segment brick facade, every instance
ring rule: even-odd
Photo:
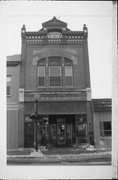
[[[35,142],[34,138],[35,132],[33,120],[30,117],[31,114],[35,113],[36,110],[35,95],[38,94],[38,102],[37,113],[44,116],[44,123],[42,117],[42,123],[39,122],[38,130],[39,142],[40,145],[41,143],[42,132],[45,132],[48,144],[53,144],[57,145],[61,144],[65,145],[69,144],[78,146],[82,143],[89,143],[93,142],[93,120],[92,109],[91,96],[90,73],[89,68],[88,45],[87,41],[88,35],[88,31],[86,26],[84,25],[82,31],[72,31],[67,28],[67,24],[61,21],[54,17],[50,20],[42,24],[42,28],[38,31],[34,32],[28,32],[23,24],[21,31],[22,44],[21,51],[20,76],[19,77],[19,87],[24,93],[24,100],[19,101],[18,133],[18,147],[33,147]],[[55,59],[53,62],[54,64],[58,63],[61,70],[60,72],[61,84],[59,87],[50,85],[50,65],[51,63],[50,58]],[[45,83],[43,87],[38,86],[38,67],[42,62],[45,69]],[[67,87],[65,80],[65,66],[72,66],[72,85]],[[63,131],[63,136],[59,136],[59,130]],[[59,58],[59,61],[55,60]],[[61,138],[63,139],[61,142]]]

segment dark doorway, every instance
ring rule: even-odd
[[[49,143],[54,145],[61,146],[67,145],[71,145],[75,143],[75,115],[50,115],[49,118]]]
[[[57,123],[57,145],[65,145],[66,143],[66,124],[64,123]]]
[[[28,148],[34,147],[34,123],[32,122],[25,122],[25,147]]]

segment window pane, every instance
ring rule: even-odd
[[[104,122],[104,130],[111,130],[111,122]]]
[[[39,66],[38,69],[38,77],[45,77],[45,67],[43,66]]]
[[[103,122],[100,122],[100,136],[104,136],[104,133]]]
[[[86,143],[87,139],[87,124],[78,124],[77,129],[78,138],[80,143]]]
[[[40,59],[37,63],[38,66],[45,66],[46,64],[46,59],[44,58],[42,59]]]
[[[72,71],[72,66],[65,66],[65,82],[66,86],[72,86],[72,74],[73,76]]]
[[[61,77],[50,77],[50,86],[61,86]]]
[[[104,122],[104,135],[107,136],[111,136],[111,122]]]
[[[7,75],[7,83],[11,82],[11,75]]]
[[[64,62],[65,66],[69,66],[68,65],[72,66],[73,65],[73,61],[67,58],[64,58]]]
[[[38,77],[38,86],[44,86],[44,77]]]
[[[38,86],[44,86],[44,82],[45,74],[45,66],[39,66],[38,69]]]
[[[59,66],[53,66],[51,67],[50,68],[50,73],[49,71],[50,81],[50,86],[61,86],[61,67]]]
[[[62,64],[62,58],[60,57],[48,57],[49,61],[49,66],[61,66]]]
[[[59,66],[54,66],[50,67],[50,76],[52,77],[56,77],[61,76],[61,67]]]
[[[71,77],[67,76],[66,79],[66,86],[72,86],[72,75]]]
[[[7,95],[10,95],[10,86],[7,86]]]
[[[65,76],[72,76],[72,66],[65,66]]]

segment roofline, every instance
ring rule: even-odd
[[[92,101],[100,101],[104,100],[102,101],[106,100],[107,102],[107,100],[111,101],[113,99],[111,98],[96,98],[94,99],[93,97]]]

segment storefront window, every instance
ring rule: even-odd
[[[50,124],[50,142],[52,143],[56,143],[56,124]]]
[[[78,136],[79,142],[84,143],[87,141],[87,124],[78,124]]]
[[[72,143],[72,123],[68,123],[67,126],[67,133],[66,131],[67,139],[67,143]]]
[[[79,143],[86,143],[87,141],[87,119],[86,114],[83,114],[79,115],[75,118],[77,118],[77,136]]]

